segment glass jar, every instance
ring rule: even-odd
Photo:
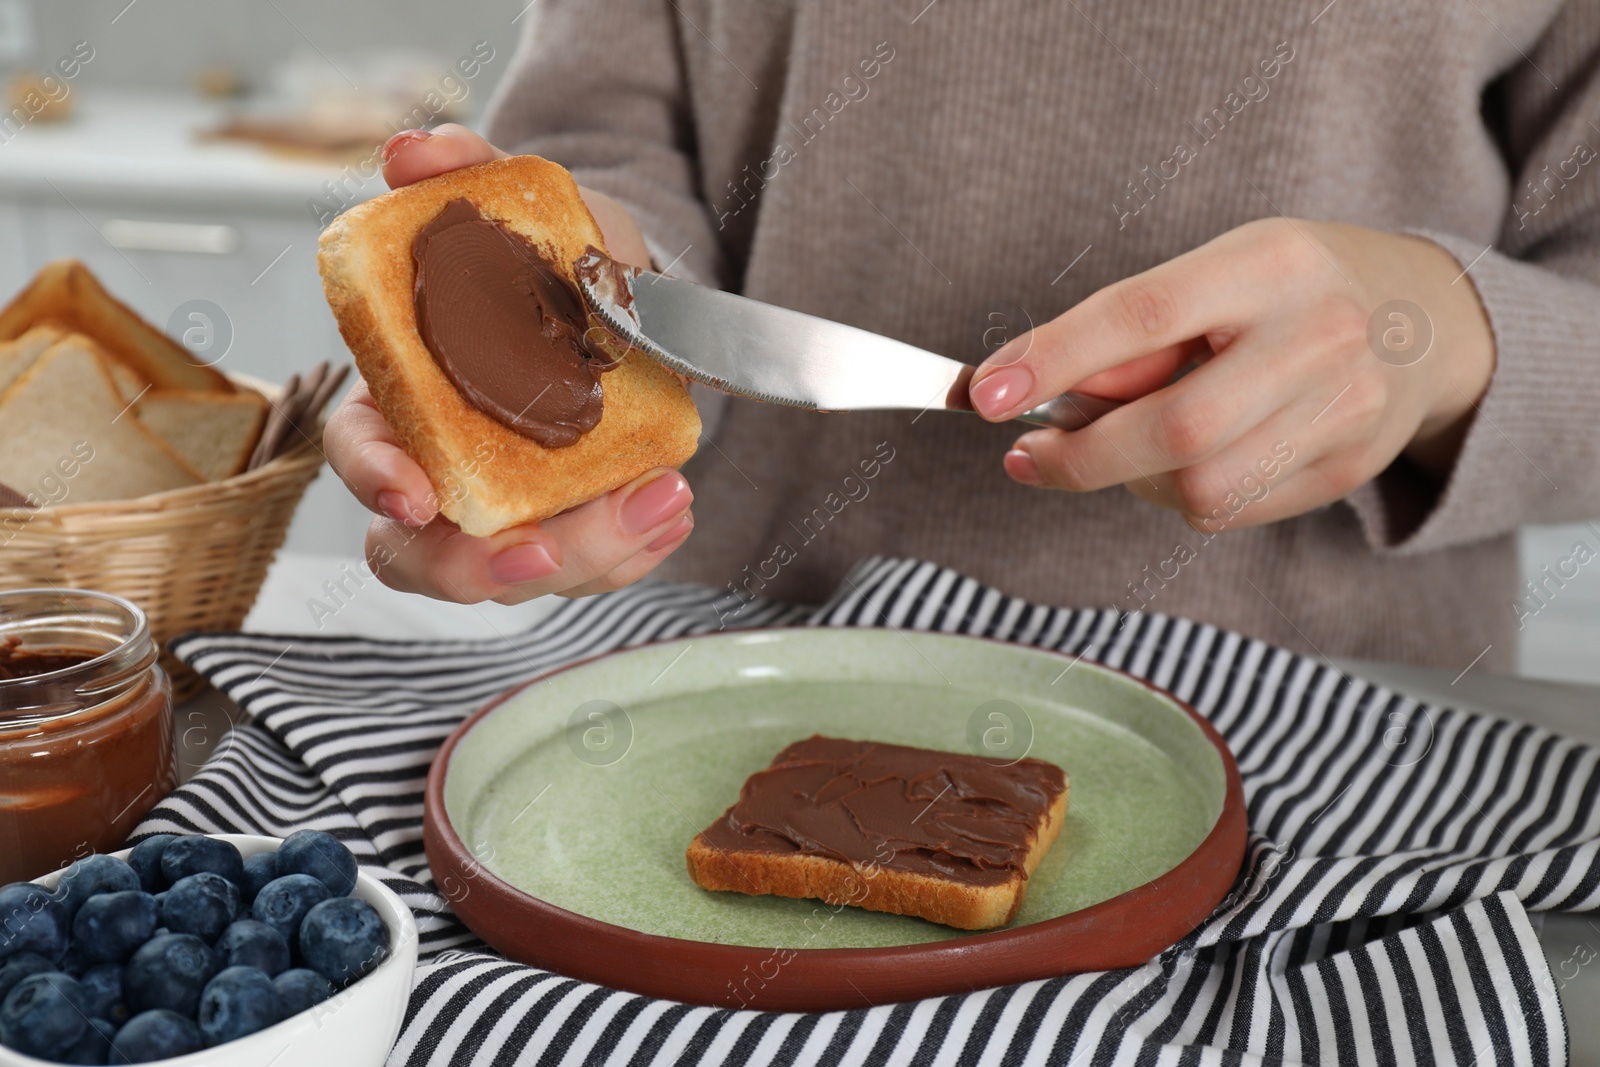
[[[144,613],[131,602],[106,594],[81,590],[33,589],[0,592],[0,883],[38,877],[89,853],[117,849],[141,818],[176,785],[171,684],[157,662],[157,650]]]

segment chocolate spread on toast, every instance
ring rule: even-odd
[[[1066,788],[1065,775],[1058,766],[1032,758],[999,767],[982,758],[897,745],[814,736],[787,746],[767,768],[747,778],[737,803],[700,835],[708,846],[729,851],[757,851],[824,856],[855,865],[879,865],[980,886],[1002,884],[1027,873],[1025,864],[1044,814]]]
[[[470,403],[505,426],[547,448],[569,447],[598,423],[604,410],[600,373],[617,365],[589,333],[588,316],[579,291],[527,238],[482,215],[470,201],[460,198],[452,201],[416,235],[413,245],[415,268],[414,302],[419,333],[441,369]]]

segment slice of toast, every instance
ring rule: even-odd
[[[124,402],[132,402],[144,395],[153,386],[125,364],[115,359],[107,359],[106,366]],[[225,396],[230,394],[207,394]]]
[[[62,331],[52,326],[39,326],[31,329],[14,340],[0,343],[0,393],[30,368],[41,354],[63,336]]]
[[[139,399],[134,409],[139,420],[210,481],[225,479],[244,470],[259,437],[266,418],[268,405],[266,398],[252,390],[241,389],[233,394],[223,395],[208,392],[152,390]]]
[[[79,260],[66,259],[50,262],[0,313],[0,342],[17,338],[36,325],[49,324],[90,337],[105,351],[146,381],[160,388],[195,389],[231,393],[234,386],[218,371],[195,360],[188,351],[155,328],[111,296]]]
[[[570,176],[562,167],[534,156],[518,156],[454,171],[405,187],[348,210],[330,225],[321,238],[319,260],[326,296],[374,398],[402,447],[430,475],[444,514],[470,535],[486,536],[518,524],[543,519],[617,488],[656,466],[679,466],[695,452],[700,430],[699,416],[679,379],[647,357],[615,342],[605,348],[622,363],[601,375],[604,411],[597,425],[566,448],[544,448],[469,404],[437,363],[418,332],[413,291],[416,273],[412,252],[416,234],[453,200],[468,199],[482,215],[525,237],[566,280],[574,283],[572,265],[590,245],[603,249],[603,237]]]
[[[739,801],[695,838],[686,852],[690,876],[705,889],[822,900],[832,905],[850,904],[870,910],[915,916],[961,929],[990,929],[1012,922],[1023,904],[1028,881],[1064,824],[1070,785],[1060,767],[1032,758],[1001,765],[979,757],[894,745],[815,737],[788,746],[742,786]]]
[[[68,335],[41,354],[32,367],[0,394],[0,481],[26,494],[38,487],[64,486],[62,494],[45,494],[52,503],[122,500],[200,483],[201,475],[130,414],[107,368],[108,359],[95,343],[79,335]]]
[[[0,393],[25,372],[46,349],[66,335],[61,328],[48,324],[31,328],[16,340],[0,343]],[[148,388],[148,383],[124,364],[116,360],[107,360],[106,365],[124,401],[132,401]]]

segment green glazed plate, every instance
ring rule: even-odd
[[[453,738],[434,774],[443,811],[429,813],[472,858],[454,867],[463,899],[484,874],[540,903],[626,931],[709,944],[794,949],[876,949],[968,940],[980,936],[916,919],[798,900],[702,890],[688,876],[684,851],[694,836],[732,805],[744,780],[787,744],[815,733],[1011,759],[1027,755],[1061,765],[1072,783],[1064,831],[1030,880],[1025,903],[1011,930],[1079,912],[1162,878],[1196,852],[1218,826],[1235,772],[1220,743],[1176,700],[1126,675],[1053,653],[968,637],[889,630],[792,629],[688,638],[619,652],[552,675],[479,714]],[[1225,870],[1219,887],[1206,887],[1213,905],[1233,876]],[[457,909],[471,925],[478,910],[461,899]],[[498,911],[488,925],[514,921]]]

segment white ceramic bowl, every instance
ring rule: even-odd
[[[393,892],[363,871],[352,895],[368,902],[380,913],[390,934],[391,952],[373,971],[324,1002],[257,1033],[188,1055],[156,1061],[166,1067],[345,1067],[380,1067],[387,1059],[402,1022],[409,995],[418,949],[418,935],[412,913]],[[278,850],[280,839],[261,836],[221,834],[212,836],[234,843],[244,856]],[[0,1067],[46,1067],[53,1062],[30,1057],[0,1046]],[[34,880],[53,889],[62,871]],[[130,849],[112,854],[125,859]]]

